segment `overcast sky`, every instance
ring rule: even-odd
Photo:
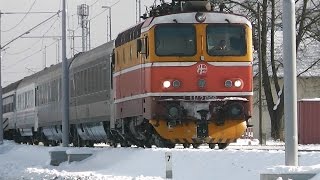
[[[56,16],[35,30],[24,36],[35,37],[33,38],[20,38],[6,46],[2,55],[2,85],[5,86],[37,71],[43,69],[44,65],[49,66],[57,63],[58,51],[58,40],[53,38],[35,38],[45,36],[61,36],[61,16]],[[75,31],[76,36],[81,36],[81,29],[78,24],[77,10],[77,6],[84,3],[90,5],[91,33],[91,47],[96,47],[106,42],[107,35],[106,28],[106,20],[108,12],[101,6],[111,6],[119,0],[67,0],[67,11],[68,17],[67,28]],[[3,47],[9,41],[22,34],[54,14],[29,14],[26,16],[23,14],[3,14],[1,20],[1,43]],[[40,12],[56,12],[61,9],[61,4],[62,0],[0,0],[0,9],[2,13],[11,12]],[[121,1],[112,7],[112,38],[114,39],[117,35],[120,32],[136,23],[135,0],[120,0]],[[150,6],[155,0],[141,0],[143,14],[145,11],[145,6]],[[76,50],[81,51],[81,38],[76,38]],[[67,41],[67,53],[68,59],[71,55],[70,38]],[[61,40],[60,43],[60,48],[59,52],[61,52]]]

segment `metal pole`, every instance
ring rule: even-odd
[[[141,20],[140,15],[141,17],[141,0],[137,0],[139,1],[139,11],[138,22],[142,21]]]
[[[82,51],[85,52],[86,50],[86,34],[85,21],[84,16],[81,16],[82,28]]]
[[[292,0],[284,0],[283,3],[283,48],[284,70],[284,103],[285,131],[285,165],[290,166],[298,166],[298,153],[297,146],[298,148],[297,123],[297,98],[296,62],[296,52],[295,23],[295,2]]]
[[[74,57],[75,54],[75,39],[74,30],[73,32],[72,43],[73,48],[72,49],[72,53]]]
[[[111,36],[112,30],[112,23],[111,19],[112,21],[111,14],[111,7],[109,7],[109,38],[111,42],[112,38],[112,34]]]
[[[58,41],[57,46],[57,63],[56,61],[57,65],[60,61],[60,39],[57,39],[57,43]]]
[[[111,36],[109,34],[109,15],[107,15],[107,22],[106,26],[107,34],[107,42],[110,41],[112,40],[108,38]]]
[[[262,116],[262,62],[261,45],[261,25],[260,8],[260,3],[258,3],[258,48],[259,54],[258,52],[259,60],[259,137],[260,145],[265,144],[263,143],[263,139]]]
[[[2,74],[1,69],[2,53],[1,38],[1,18],[2,14],[0,10],[0,145],[3,144],[3,138],[4,134],[3,129],[3,114],[2,109],[3,105],[2,96],[2,87],[1,72]]]
[[[46,46],[45,45],[44,50],[43,59],[44,57],[43,62],[43,69],[47,68],[46,67]]]
[[[66,30],[67,32],[66,25],[66,0],[61,0],[63,1],[62,6],[62,56],[62,67],[63,71],[62,78],[62,124],[62,130],[63,134],[62,137],[62,141],[63,147],[68,147],[69,145],[69,75],[68,62],[66,56]]]

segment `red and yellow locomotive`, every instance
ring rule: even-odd
[[[191,144],[196,147],[203,143],[208,143],[210,148],[214,148],[217,143],[220,148],[225,148],[229,143],[234,141],[244,133],[251,117],[253,89],[252,84],[252,28],[250,23],[244,16],[222,12],[215,12],[211,10],[212,6],[206,1],[172,1],[172,4],[163,4],[151,10],[149,18],[145,16],[145,21],[119,34],[115,41],[113,82],[114,98],[114,117],[115,121],[111,123],[112,134],[117,134],[117,141],[124,145],[134,144],[148,147],[154,144],[160,147],[173,147],[177,142],[187,147]]]

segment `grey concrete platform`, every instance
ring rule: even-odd
[[[49,151],[50,157],[50,165],[55,166],[59,166],[59,164],[68,160],[68,158],[66,152],[67,149],[66,148],[56,147]]]
[[[67,159],[68,159],[68,163],[70,163],[76,161],[81,161],[91,156],[94,153],[90,150],[84,149],[70,149],[66,151]]]
[[[308,180],[315,176],[317,174],[313,173],[287,173],[285,174],[260,174],[260,180],[277,180],[280,176],[282,179],[283,180]]]

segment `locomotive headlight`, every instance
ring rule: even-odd
[[[163,84],[164,89],[165,88],[169,88],[171,86],[171,82],[167,80],[168,81],[164,81]]]
[[[231,80],[226,80],[225,83],[225,87],[229,88],[232,87],[233,83]]]
[[[173,119],[177,119],[179,115],[179,109],[176,107],[171,107],[170,109],[169,107],[168,113],[172,120]]]
[[[198,12],[197,12],[195,16],[195,20],[196,18],[197,22],[202,23],[206,20],[206,17],[204,13]]]
[[[238,103],[232,103],[234,104],[230,104],[228,108],[228,115],[232,118],[238,118],[243,114],[244,110],[244,108],[242,104]]]
[[[234,86],[238,88],[242,86],[242,81],[241,80],[237,80],[234,82]]]
[[[179,88],[181,84],[182,83],[178,80],[174,80],[172,85],[174,86],[172,87]]]
[[[167,117],[169,121],[175,121],[181,119],[181,117],[182,113],[180,105],[175,103],[170,103],[172,104],[168,104],[166,108],[167,108]]]
[[[206,84],[206,80],[204,79],[199,79],[198,82],[198,87],[201,88],[205,88]]]

